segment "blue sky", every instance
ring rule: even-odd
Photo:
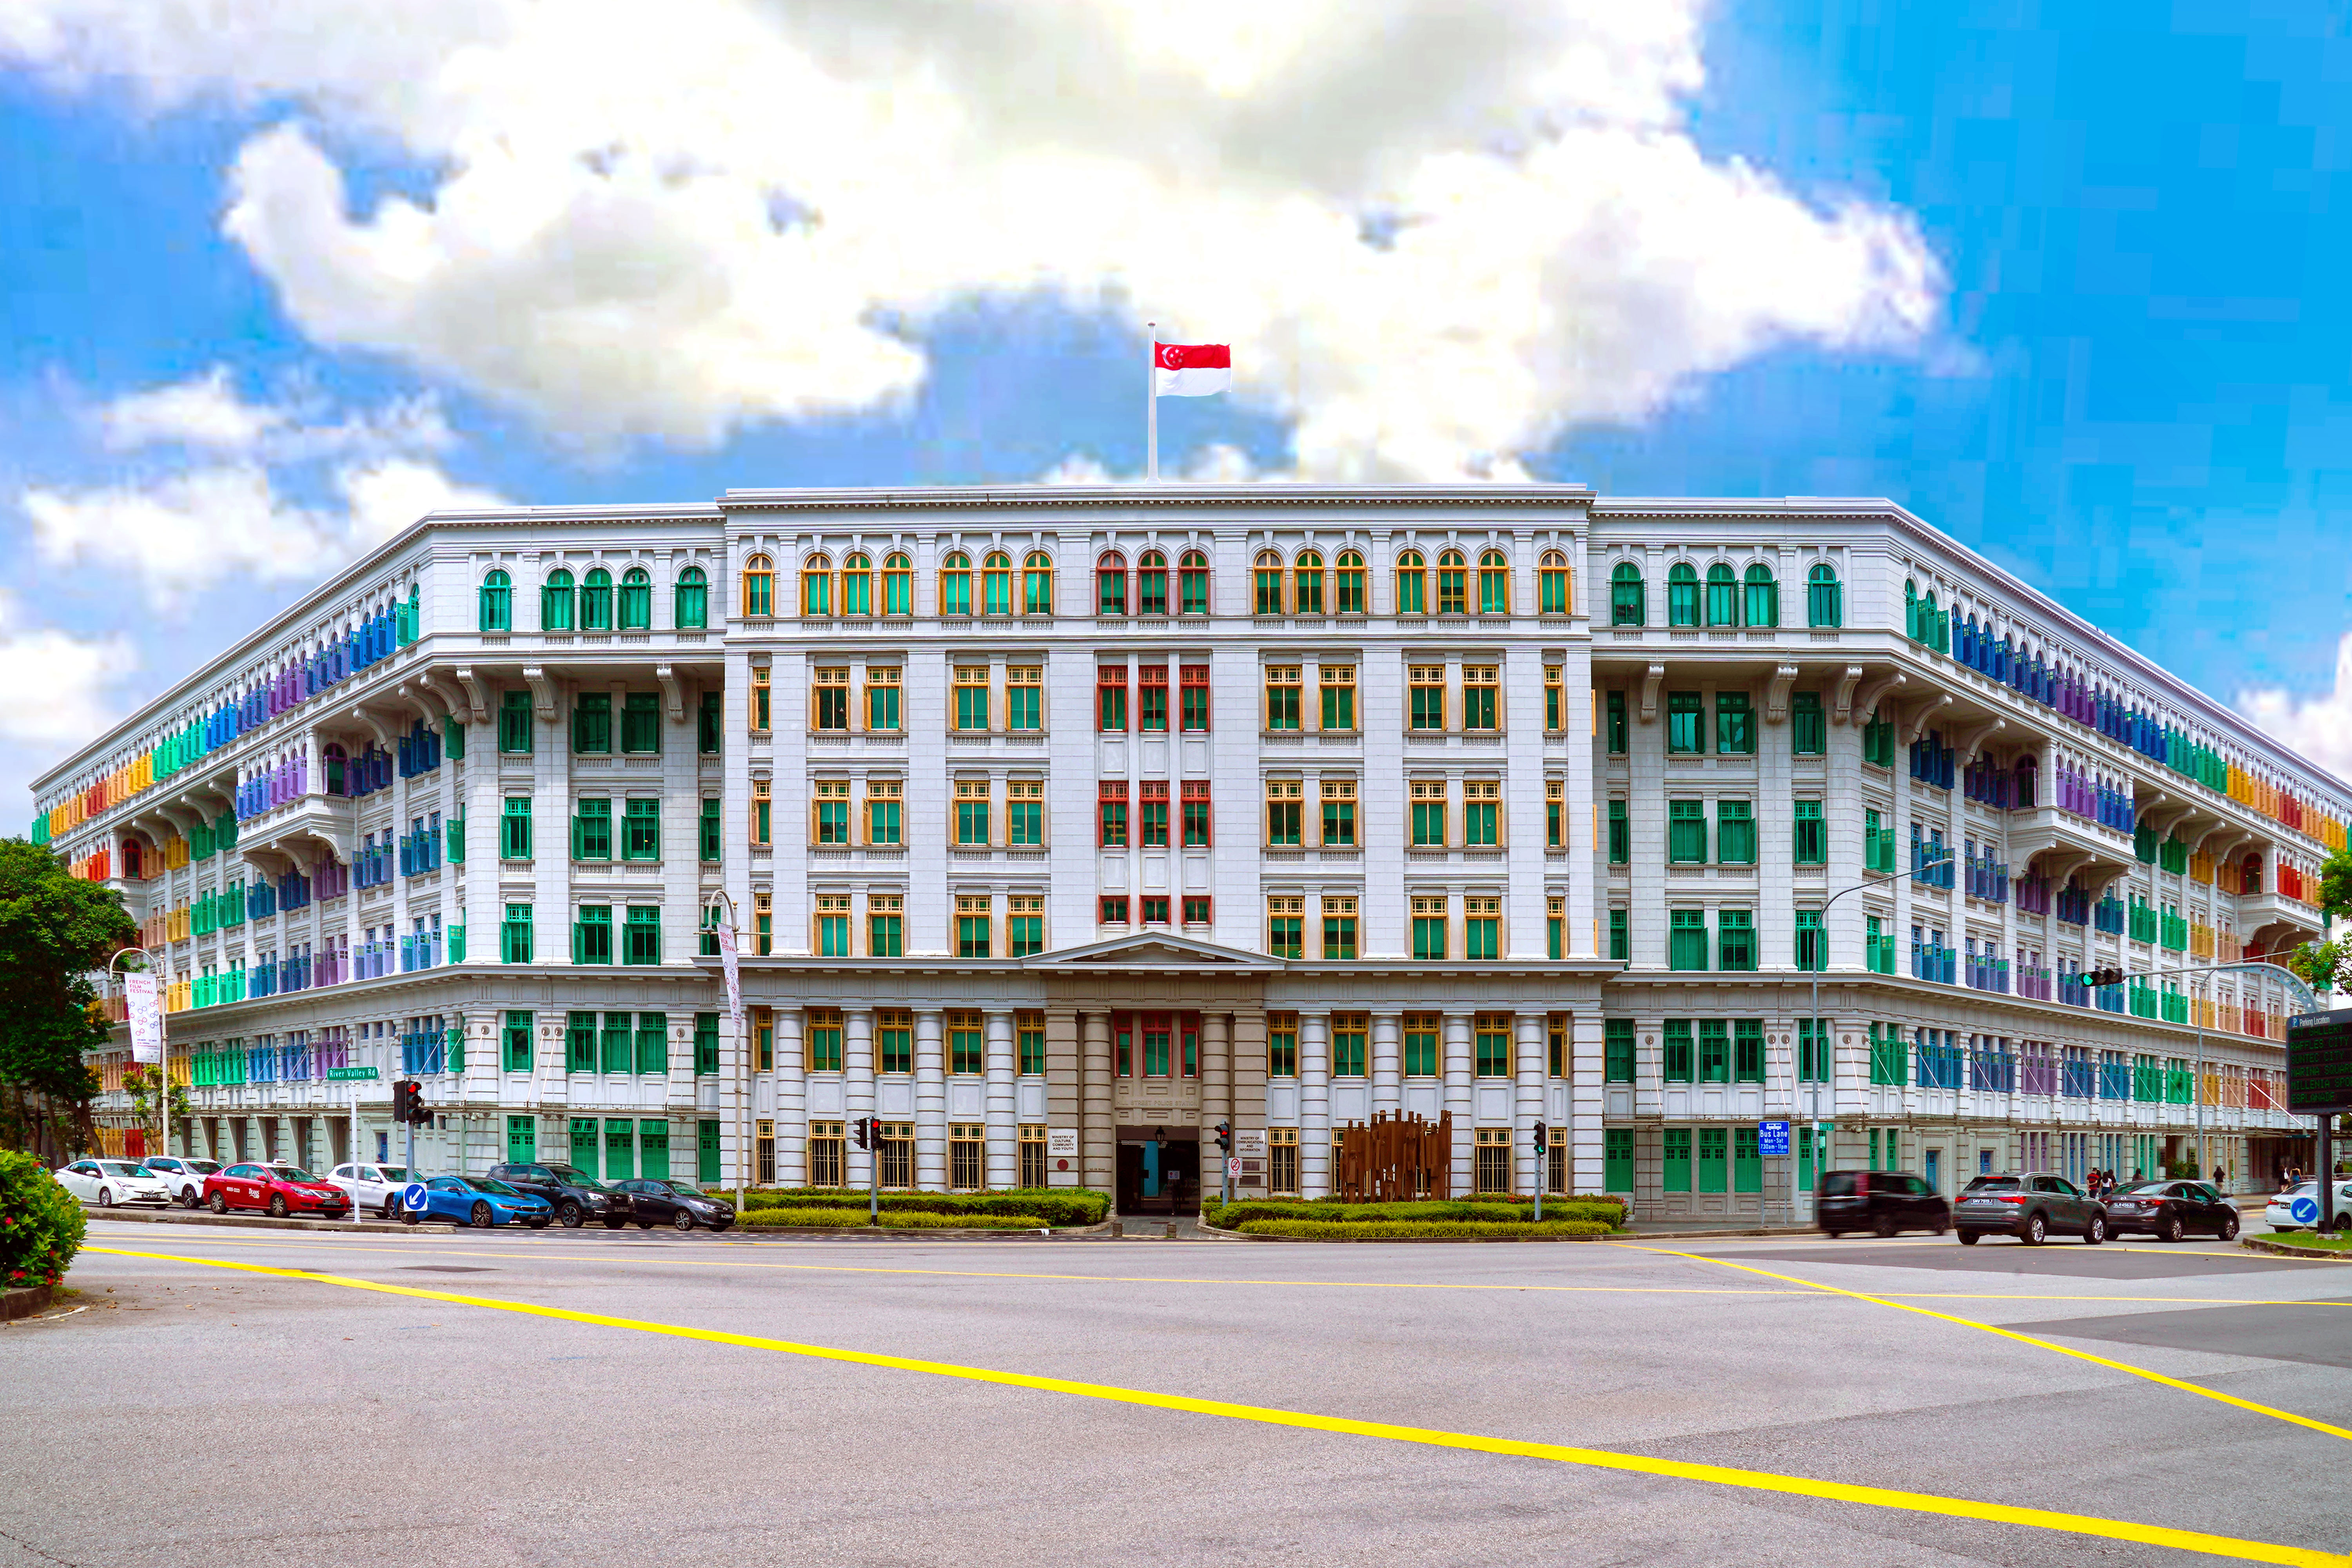
[[[2342,769],[2352,764],[2352,681],[2337,690],[2352,506],[2352,307],[2334,275],[2352,246],[2352,53],[2343,5],[1667,5],[1635,25],[1603,6],[1503,7],[1511,37],[1477,37],[1470,6],[1383,3],[1371,27],[1265,39],[1243,7],[1203,22],[1244,82],[1170,80],[1169,39],[1108,8],[1133,80],[1041,111],[1017,62],[1086,46],[1066,11],[1013,13],[999,37],[937,46],[950,131],[906,149],[815,90],[702,122],[679,102],[730,102],[729,58],[773,47],[780,69],[878,70],[835,38],[774,36],[749,1],[696,0],[664,49],[589,5],[562,50],[521,26],[472,37],[485,6],[420,5],[389,43],[363,8],[322,3],[312,36],[284,37],[267,6],[230,6],[226,26],[170,0],[33,0],[0,26],[0,310],[1,679],[35,695],[0,721],[8,791],[421,503],[485,493],[527,502],[701,499],[730,486],[1029,480],[1074,459],[1125,473],[1141,466],[1137,363],[1146,313],[1275,365],[1238,397],[1165,405],[1163,467],[1423,477],[1521,470],[1625,494],[1886,494],[2225,699],[2270,689],[2269,721]],[[628,324],[625,340],[548,350],[593,318],[540,312],[576,283]],[[438,272],[419,285],[385,216],[416,217]],[[1378,237],[1396,215],[1394,250],[1317,251],[1341,219]],[[1421,381],[1378,361],[1465,342],[1463,357]],[[895,121],[921,127],[930,102],[887,78]],[[1299,73],[1339,53],[1344,82]],[[1470,182],[1443,154],[1484,157]]]

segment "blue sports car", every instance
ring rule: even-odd
[[[403,1222],[413,1225],[432,1218],[484,1229],[500,1224],[522,1223],[533,1228],[545,1228],[554,1216],[548,1201],[496,1180],[478,1177],[436,1176],[404,1189],[403,1206]]]

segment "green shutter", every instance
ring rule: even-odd
[[[1662,1192],[1688,1194],[1692,1189],[1692,1130],[1687,1128],[1666,1128],[1662,1131]]]
[[[666,1073],[667,1069],[667,1016],[659,1013],[642,1013],[636,1016],[635,1047],[635,1070],[641,1074]]]
[[[695,1016],[695,1070],[698,1076],[716,1075],[719,1067],[719,1013],[697,1013]]]
[[[507,1161],[511,1163],[530,1163],[536,1161],[535,1117],[529,1115],[511,1115],[507,1118]]]
[[[706,1184],[716,1184],[722,1180],[721,1168],[720,1121],[717,1120],[703,1120],[698,1122],[698,1182]]]
[[[1702,1127],[1695,1130],[1697,1135],[1697,1190],[1704,1194],[1720,1194],[1727,1190],[1727,1129],[1720,1127]]]
[[[1604,1173],[1603,1191],[1612,1193],[1631,1194],[1634,1188],[1634,1130],[1628,1128],[1604,1129]]]
[[[667,1180],[670,1177],[669,1156],[669,1123],[665,1120],[646,1119],[640,1121],[638,1130],[643,1177],[649,1180]]]
[[[604,1140],[606,1161],[605,1180],[627,1179],[635,1175],[635,1122],[627,1119],[615,1119],[604,1122]]]
[[[569,1142],[570,1163],[593,1179],[597,1175],[599,1162],[597,1121],[591,1118],[572,1118],[569,1124]]]

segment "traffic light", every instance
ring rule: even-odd
[[[429,1123],[432,1114],[422,1103],[421,1084],[412,1079],[402,1079],[393,1084],[393,1121],[396,1123]]]
[[[1230,1121],[1220,1121],[1214,1129],[1216,1142],[1221,1153],[1229,1153],[1232,1147],[1232,1127]]]
[[[854,1121],[851,1125],[856,1147],[862,1151],[869,1150],[868,1122],[869,1119],[862,1117]]]
[[[1532,1133],[1532,1143],[1534,1151],[1540,1156],[1548,1152],[1548,1130],[1545,1123],[1538,1121],[1534,1126]]]
[[[2119,968],[2108,967],[2095,970],[2079,972],[2075,979],[2087,988],[2100,988],[2122,984],[2126,975]]]

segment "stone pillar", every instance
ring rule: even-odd
[[[1373,1114],[1397,1115],[1402,1110],[1401,1079],[1402,1016],[1392,1012],[1374,1013],[1370,1019],[1370,1110]]]
[[[1570,1194],[1604,1192],[1603,1136],[1604,1109],[1604,1025],[1598,1005],[1576,1012],[1570,1017],[1570,1106],[1568,1184]]]
[[[1048,1184],[1055,1187],[1083,1185],[1083,1161],[1072,1162],[1072,1169],[1063,1170],[1050,1154],[1050,1134],[1054,1130],[1071,1131],[1081,1128],[1083,1065],[1078,1040],[1078,1016],[1069,1007],[1054,1007],[1046,1011],[1046,1122],[1049,1133]]]
[[[1096,1012],[1084,1016],[1082,1029],[1081,1121],[1080,1124],[1081,1184],[1103,1192],[1116,1194],[1117,1160],[1109,1019],[1107,1013]]]
[[[1453,1146],[1452,1194],[1456,1199],[1470,1194],[1475,1182],[1475,1102],[1473,1084],[1473,1015],[1448,1011],[1443,1017],[1442,1031],[1443,1107],[1452,1117]]]
[[[939,1010],[926,1008],[915,1013],[915,1121],[916,1185],[922,1191],[944,1191],[947,1185],[946,1153],[946,1102],[942,1042],[942,1015]]]
[[[804,1047],[802,1031],[803,1016],[799,1008],[780,1008],[772,1011],[776,1134],[779,1185],[789,1187],[807,1184],[807,1089]]]
[[[845,1121],[851,1122],[874,1112],[876,1102],[874,1041],[874,1016],[871,1009],[860,1008],[844,1012],[844,1070]],[[854,1188],[868,1186],[873,1152],[859,1150],[854,1137],[845,1137],[844,1182]]]
[[[1231,1022],[1223,1013],[1206,1013],[1201,1018],[1202,1122],[1204,1145],[1213,1145],[1213,1129],[1219,1121],[1231,1121],[1233,1113]],[[1210,1184],[1204,1181],[1204,1192]]]
[[[991,1009],[986,1015],[986,1135],[985,1180],[991,1188],[1010,1188],[1018,1182],[1016,1065],[1014,1051],[1014,1015],[1007,1009]]]
[[[1231,1058],[1233,1069],[1233,1121],[1236,1129],[1264,1130],[1266,1125],[1266,1014],[1261,1005],[1236,1011],[1232,1016]],[[1236,1195],[1267,1196],[1266,1172],[1260,1172],[1260,1184],[1254,1188],[1236,1187]]]
[[[1519,1011],[1514,1015],[1515,1045],[1514,1146],[1515,1193],[1530,1196],[1544,1190],[1547,1160],[1533,1145],[1533,1129],[1544,1117],[1548,1061],[1547,1017],[1542,1012]]]
[[[1300,1194],[1307,1199],[1327,1196],[1330,1191],[1330,1056],[1328,1015],[1301,1014],[1298,1020]]]

